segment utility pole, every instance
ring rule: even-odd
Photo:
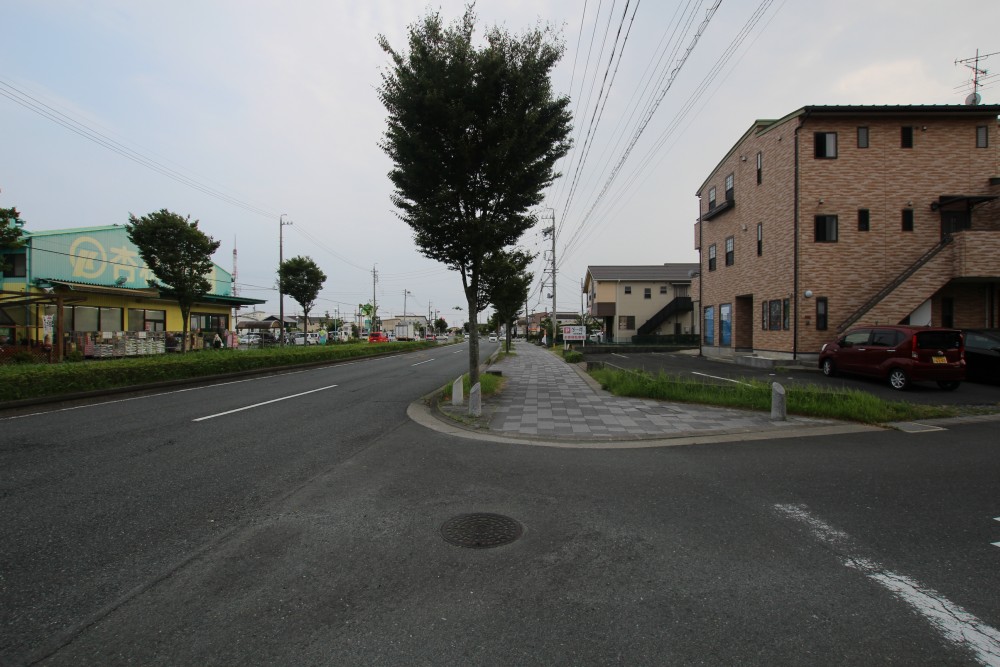
[[[284,345],[284,340],[285,336],[284,325],[283,292],[281,282],[281,267],[283,263],[283,227],[289,225],[293,224],[292,221],[284,221],[283,218],[288,214],[281,214],[279,218],[279,274],[278,278],[279,296],[280,345]]]
[[[377,273],[374,264],[372,272],[373,276],[373,291],[372,308],[370,328],[369,331],[373,333],[376,329],[376,322],[377,320],[376,315],[377,311],[376,298],[376,293]]]
[[[556,270],[557,266],[556,257],[556,232],[555,209],[548,206],[547,210],[551,212],[550,217],[542,219],[551,220],[552,226],[543,230],[543,235],[551,234],[552,238],[551,275],[552,273],[552,314],[551,318],[552,334],[551,344],[554,346],[556,342],[556,332],[558,315],[557,306],[556,279]]]

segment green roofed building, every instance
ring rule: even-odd
[[[77,350],[88,356],[120,356],[157,353],[174,348],[182,330],[181,312],[170,288],[156,280],[141,258],[137,247],[129,240],[125,225],[104,226],[33,232],[23,230],[22,247],[1,250],[5,270],[0,276],[0,362],[14,351],[30,351],[59,360],[65,352]],[[201,334],[232,331],[232,308],[262,304],[264,300],[234,296],[232,274],[215,263],[209,278],[212,288],[193,307],[189,325],[195,347],[199,347]]]

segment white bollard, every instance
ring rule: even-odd
[[[771,408],[771,419],[778,421],[786,421],[786,393],[784,388],[780,383],[774,382],[772,385]]]
[[[464,400],[464,393],[463,378],[459,377],[453,382],[452,389],[452,406],[461,406]]]
[[[481,387],[480,383],[476,383],[470,390],[469,399],[469,415],[476,417],[480,417],[482,415],[481,392]]]

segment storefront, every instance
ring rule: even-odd
[[[150,285],[155,279],[144,264],[135,245],[129,241],[125,226],[111,226],[24,233],[24,247],[7,253],[9,269],[0,279],[0,360],[17,352],[59,360],[72,351],[95,357],[162,353],[177,348],[183,327],[181,311],[169,287]],[[188,329],[192,336],[187,347],[200,348],[205,338],[232,331],[232,308],[264,303],[260,300],[233,296],[232,275],[216,264],[208,277],[212,287],[192,308]]]

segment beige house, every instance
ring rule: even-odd
[[[751,353],[810,362],[817,358],[821,345],[854,324],[907,324],[997,328],[1000,318],[1000,144],[997,119],[1000,106],[805,106],[778,120],[757,120],[727,153],[698,190],[700,205],[694,245],[700,252],[700,292],[703,355],[733,357]]]
[[[698,271],[698,264],[692,263],[628,266],[589,266],[583,286],[589,315],[602,323],[605,339],[610,342],[630,342],[635,335],[678,335],[698,333],[698,323],[694,299],[691,293],[691,284]]]

